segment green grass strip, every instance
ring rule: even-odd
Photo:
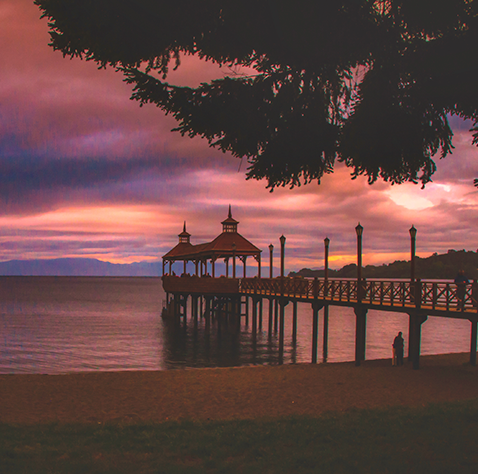
[[[80,424],[16,425],[0,425],[0,472],[5,473],[216,473],[440,473],[478,473],[478,399],[470,401],[438,404],[420,408],[397,408],[366,410],[353,410],[343,414],[330,413],[317,418],[299,417],[257,420],[214,422],[182,422],[92,425]]]

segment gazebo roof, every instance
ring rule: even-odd
[[[180,242],[173,248],[164,255],[163,254],[163,259],[181,259],[182,256],[191,253],[191,252],[194,247],[191,243],[187,242]]]
[[[230,257],[234,255],[238,257],[244,256],[258,256],[262,251],[237,232],[237,227],[238,221],[232,218],[231,209],[229,206],[229,211],[228,218],[222,222],[223,226],[223,232],[216,237],[213,241],[196,245],[188,243],[180,243],[163,256],[163,259],[170,260],[182,260],[211,259]],[[232,224],[234,231],[231,231],[231,227],[227,228],[223,224]]]
[[[206,252],[212,256],[230,256],[234,253],[233,244],[236,246],[235,253],[238,256],[258,255],[262,251],[255,246],[240,234],[236,232],[223,232],[212,241],[208,246]]]

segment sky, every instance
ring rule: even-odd
[[[284,188],[269,192],[264,181],[245,180],[246,163],[209,147],[205,141],[183,137],[171,130],[177,123],[153,105],[141,106],[130,99],[131,89],[113,69],[99,70],[93,62],[66,59],[50,47],[47,23],[31,0],[0,0],[0,260],[87,257],[117,263],[156,261],[177,243],[185,221],[193,244],[210,241],[220,233],[230,205],[240,233],[263,251],[263,266],[267,265],[269,243],[280,249],[279,236],[286,236],[286,271],[323,267],[323,238],[330,238],[329,260],[331,269],[356,262],[356,236],[354,228],[359,221],[363,227],[363,264],[381,264],[410,258],[409,227],[417,227],[417,254],[423,257],[453,249],[477,250],[478,244],[478,189],[473,186],[473,178],[478,177],[478,148],[471,145],[470,123],[452,118],[455,150],[444,161],[437,158],[438,171],[425,189],[413,184],[394,186],[381,181],[369,186],[365,178],[350,180],[350,170],[340,165],[318,185],[314,183],[294,189]],[[213,78],[221,77],[229,71],[192,58],[186,58],[174,78],[175,83],[193,86]]]

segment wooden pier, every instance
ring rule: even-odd
[[[478,314],[478,285],[476,281],[466,287],[464,302],[460,305],[455,284],[448,282],[425,281],[363,280],[360,287],[356,280],[284,278],[212,278],[163,276],[163,287],[167,294],[172,296],[174,314],[180,315],[180,308],[190,295],[193,300],[204,298],[205,304],[206,327],[216,299],[229,300],[232,314],[241,319],[241,300],[249,309],[249,302],[252,302],[252,314],[247,316],[252,318],[252,331],[257,330],[258,317],[262,322],[262,309],[264,300],[269,302],[269,329],[274,324],[279,326],[279,352],[283,351],[284,337],[284,308],[290,303],[294,304],[292,334],[296,336],[297,326],[297,302],[310,303],[312,308],[313,332],[312,362],[317,362],[318,316],[320,310],[324,310],[324,352],[326,358],[328,334],[328,306],[344,306],[353,308],[356,316],[355,355],[356,366],[365,358],[366,320],[368,309],[406,313],[409,317],[409,327],[408,356],[414,368],[419,369],[421,326],[430,315],[458,319],[467,319],[471,322],[470,364],[476,365],[477,330]],[[277,308],[280,314],[274,318]]]
[[[376,280],[362,278],[362,241],[363,227],[359,224],[355,229],[357,237],[357,279],[336,279],[328,277],[328,255],[330,240],[325,237],[325,277],[312,279],[284,277],[285,237],[280,236],[280,276],[273,279],[273,244],[270,245],[269,278],[261,278],[261,251],[237,232],[238,221],[232,218],[230,206],[228,217],[223,222],[223,232],[210,243],[192,245],[184,223],[183,232],[179,234],[179,243],[163,257],[163,287],[167,295],[167,310],[172,317],[179,318],[181,314],[186,315],[188,297],[192,300],[192,316],[197,324],[199,300],[203,309],[200,315],[206,319],[206,331],[210,328],[211,319],[216,313],[236,318],[239,326],[244,315],[247,325],[251,316],[253,337],[262,324],[264,301],[268,302],[269,313],[268,330],[279,331],[279,361],[283,358],[284,340],[284,310],[289,303],[293,303],[293,318],[292,337],[294,342],[297,336],[297,302],[311,303],[313,325],[311,361],[317,363],[319,311],[323,310],[323,359],[327,360],[329,306],[344,306],[353,308],[356,318],[355,343],[355,364],[359,365],[365,359],[367,314],[369,310],[400,312],[409,315],[408,360],[412,362],[414,369],[419,369],[421,336],[421,325],[427,321],[428,315],[457,319],[467,319],[471,322],[470,363],[476,366],[478,309],[478,284],[475,280],[468,284],[459,285],[451,282],[430,281],[415,279],[415,243],[417,231],[413,226],[409,229],[411,240],[411,271],[409,280]],[[246,278],[246,260],[248,256],[254,257],[258,264],[257,277]],[[217,259],[223,259],[226,266],[226,276],[215,277]],[[177,260],[183,263],[182,277],[175,276],[171,267]],[[236,257],[243,263],[243,278],[236,278]],[[195,263],[195,275],[186,274],[187,262]],[[232,277],[229,276],[229,263],[232,259]],[[169,274],[164,274],[166,265],[169,264]],[[207,272],[209,263],[212,275]],[[251,303],[252,314],[248,313]]]

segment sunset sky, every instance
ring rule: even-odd
[[[319,268],[323,265],[323,238],[330,237],[330,267],[337,268],[356,261],[355,227],[359,221],[364,227],[364,264],[379,264],[410,258],[409,230],[412,224],[418,229],[417,253],[423,257],[453,249],[477,250],[478,244],[478,189],[473,187],[473,178],[478,177],[478,148],[471,145],[470,123],[452,119],[455,149],[452,155],[437,163],[438,171],[423,191],[419,185],[390,186],[382,181],[370,186],[364,178],[351,181],[349,170],[337,165],[335,174],[324,177],[321,185],[312,184],[291,190],[287,188],[269,192],[265,182],[245,181],[246,163],[208,147],[205,141],[183,137],[170,131],[176,123],[152,105],[142,107],[129,99],[131,90],[113,70],[99,70],[94,63],[66,59],[50,48],[47,23],[31,0],[0,0],[0,168],[0,260],[70,257],[89,257],[116,263],[157,260],[174,245],[185,221],[193,244],[211,240],[219,233],[230,203],[241,234],[263,250],[266,263],[270,242],[278,248],[280,234],[286,235],[286,269]],[[227,74],[228,70],[187,57],[176,76],[177,83],[191,85]]]

